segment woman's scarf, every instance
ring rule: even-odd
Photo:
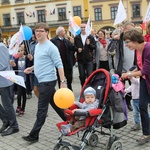
[[[99,41],[103,46],[105,48],[107,43],[105,39],[99,39]]]

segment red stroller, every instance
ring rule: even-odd
[[[84,89],[90,86],[94,88],[96,91],[96,97],[99,101],[99,108],[95,109],[89,111],[84,114],[76,114],[76,112],[72,115],[72,110],[78,107],[75,104],[65,111],[65,115],[68,117],[67,121],[57,123],[56,125],[58,128],[60,132],[61,130],[61,125],[69,124],[68,123],[68,121],[76,116],[86,116],[85,124],[86,125],[66,135],[67,136],[71,136],[79,132],[80,131],[84,132],[83,136],[82,137],[82,142],[80,146],[72,145],[68,142],[62,140],[62,139],[64,135],[61,133],[56,144],[55,145],[54,150],[70,150],[70,146],[72,149],[79,150],[84,150],[85,146],[88,145],[94,147],[98,144],[98,137],[97,132],[102,134],[104,135],[108,135],[110,136],[108,141],[106,144],[106,148],[107,150],[111,149],[112,150],[117,149],[121,150],[122,149],[122,145],[120,141],[118,141],[118,138],[114,135],[113,130],[114,129],[113,124],[113,112],[111,104],[108,96],[111,89],[111,77],[109,73],[104,69],[98,69],[91,74],[86,81],[81,91],[80,96],[80,102],[84,102],[84,98],[83,93]],[[102,127],[109,128],[110,132],[111,133],[106,133],[102,131]],[[101,129],[101,131],[95,130],[99,128]]]

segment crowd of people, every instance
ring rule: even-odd
[[[125,22],[113,31],[111,34],[102,29],[97,30],[92,29],[90,35],[87,35],[85,28],[87,25],[83,23],[80,25],[81,33],[75,36],[67,36],[65,28],[61,26],[56,29],[56,36],[50,39],[48,38],[49,32],[49,26],[45,23],[37,23],[34,29],[32,38],[30,42],[26,41],[20,45],[17,56],[9,56],[8,49],[1,41],[0,46],[0,52],[1,56],[0,63],[0,71],[5,71],[13,69],[15,73],[23,77],[27,88],[26,89],[18,85],[16,85],[0,76],[0,92],[2,103],[0,106],[0,119],[2,120],[3,124],[0,130],[1,135],[4,136],[19,132],[19,127],[16,118],[13,102],[14,95],[17,94],[17,106],[16,111],[20,116],[24,115],[26,103],[27,96],[31,96],[33,90],[38,100],[38,104],[36,120],[32,129],[28,135],[23,137],[23,139],[31,143],[39,141],[39,133],[46,119],[49,104],[49,102],[59,116],[65,121],[66,117],[63,110],[56,106],[53,100],[53,96],[55,92],[55,88],[57,81],[59,88],[66,87],[73,91],[72,85],[73,77],[73,67],[77,61],[78,65],[77,65],[79,74],[80,86],[82,88],[88,76],[95,70],[101,68],[105,69],[112,74],[118,74],[125,84],[127,83],[132,86],[125,90],[125,93],[131,93],[132,98],[130,99],[126,99],[126,103],[129,110],[133,110],[135,124],[131,129],[135,131],[138,130],[142,127],[143,136],[136,140],[140,145],[150,141],[150,126],[148,110],[148,103],[150,103],[150,51],[148,50],[150,46],[150,21],[147,25],[147,34],[143,37],[142,33],[142,28],[136,28],[132,22]],[[133,85],[137,81],[140,88],[136,85],[136,93]],[[131,100],[133,98],[133,107],[132,109]],[[131,71],[131,70],[134,65],[135,69]],[[134,90],[128,89],[132,87]]]

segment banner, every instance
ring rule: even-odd
[[[125,9],[121,0],[120,1],[118,7],[118,8],[115,20],[114,25],[114,26],[120,23],[126,19],[127,17]]]
[[[88,36],[92,33],[91,32],[92,27],[90,22],[90,18],[89,16],[85,29],[85,31]]]
[[[19,53],[18,52],[19,45],[21,44],[24,39],[25,41],[24,35],[23,28],[21,24],[19,32],[15,33],[11,38],[9,48],[9,54],[11,55]]]
[[[150,1],[147,9],[146,14],[143,21],[142,25],[142,29],[145,30],[146,30],[146,25],[147,23],[150,19]]]
[[[25,84],[24,79],[22,76],[16,75],[14,71],[10,70],[6,71],[0,71],[0,75],[5,78],[11,81],[12,82],[13,82],[25,88],[26,88]]]

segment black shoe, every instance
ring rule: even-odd
[[[10,135],[15,133],[19,132],[19,129],[17,127],[16,129],[12,128],[8,128],[7,130],[2,132],[1,135],[4,136]]]
[[[128,109],[131,111],[133,111],[133,109],[131,105],[127,105]]]
[[[1,134],[4,130],[8,128],[9,124],[3,124],[0,130],[0,132]]]
[[[26,141],[32,143],[38,142],[38,138],[33,137],[29,136],[23,136],[22,138]]]

